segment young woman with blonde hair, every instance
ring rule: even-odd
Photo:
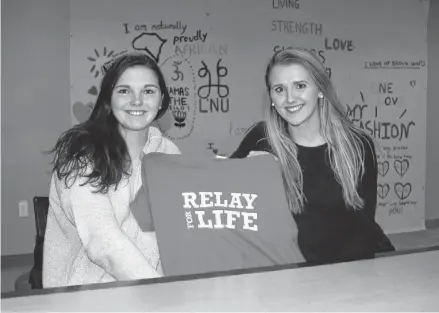
[[[257,124],[250,130],[231,158],[242,158],[257,150],[269,152],[275,155],[282,170],[285,189],[290,208],[298,225],[298,242],[306,260],[311,263],[328,263],[373,257],[383,241],[387,247],[383,250],[393,250],[393,247],[374,219],[376,209],[377,165],[373,140],[351,122],[347,116],[323,65],[314,54],[303,49],[288,49],[275,53],[266,68],[265,81],[271,103],[265,106],[266,120]]]

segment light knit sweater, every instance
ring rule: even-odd
[[[88,184],[80,186],[84,179],[77,179],[73,186],[66,188],[64,180],[57,179],[56,172],[52,176],[49,197],[50,204],[48,213],[44,247],[43,266],[43,284],[45,288],[108,282],[117,280],[101,267],[91,261],[83,245],[85,237],[89,235],[90,220],[94,221],[92,226],[98,228],[101,234],[108,234],[109,238],[114,229],[107,227],[108,218],[115,218],[121,230],[131,241],[149,262],[157,272],[155,277],[163,275],[158,250],[155,233],[142,231],[129,208],[129,204],[134,198],[142,183],[141,176],[141,165],[140,160],[133,160],[132,176],[122,179],[117,189],[111,188],[106,195],[90,193],[94,189]],[[143,151],[146,154],[153,152],[159,152],[171,154],[180,154],[178,147],[163,136],[157,128],[150,126],[148,134],[148,139]],[[102,249],[106,249],[104,245],[114,245],[113,240],[105,241]],[[111,246],[113,252],[118,247]],[[131,273],[137,269],[130,268]]]

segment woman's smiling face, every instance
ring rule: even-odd
[[[316,123],[320,123],[318,105],[319,91],[314,81],[305,68],[299,64],[292,64],[284,65],[278,64],[273,67],[269,75],[270,87],[270,96],[276,110],[281,117],[286,120],[292,129],[299,126],[304,127]]]

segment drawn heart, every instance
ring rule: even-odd
[[[410,183],[403,184],[399,182],[397,183],[395,183],[394,188],[396,194],[400,200],[403,200],[407,198],[410,194],[412,190],[412,187]]]
[[[78,101],[74,103],[72,108],[75,119],[80,123],[85,122],[89,117],[92,111],[94,105],[92,102],[88,102],[88,103],[84,105],[83,103]]]
[[[394,167],[396,172],[402,177],[404,176],[407,171],[409,167],[409,161],[406,159],[402,160],[395,160],[394,163]]]
[[[98,91],[96,87],[97,86],[93,86],[88,90],[88,94],[93,95],[97,95],[98,93]]]
[[[383,178],[388,172],[389,170],[389,162],[387,161],[383,161],[385,162],[377,162],[378,172]]]
[[[387,184],[378,184],[377,187],[377,192],[378,196],[382,199],[386,198],[390,190],[390,188],[389,184],[385,183]]]

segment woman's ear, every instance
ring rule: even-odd
[[[160,110],[162,107],[163,100],[164,96],[162,92],[160,104],[159,107]]]
[[[105,103],[105,106],[104,104],[105,111],[107,115],[111,114],[112,110],[111,105],[110,103]]]

